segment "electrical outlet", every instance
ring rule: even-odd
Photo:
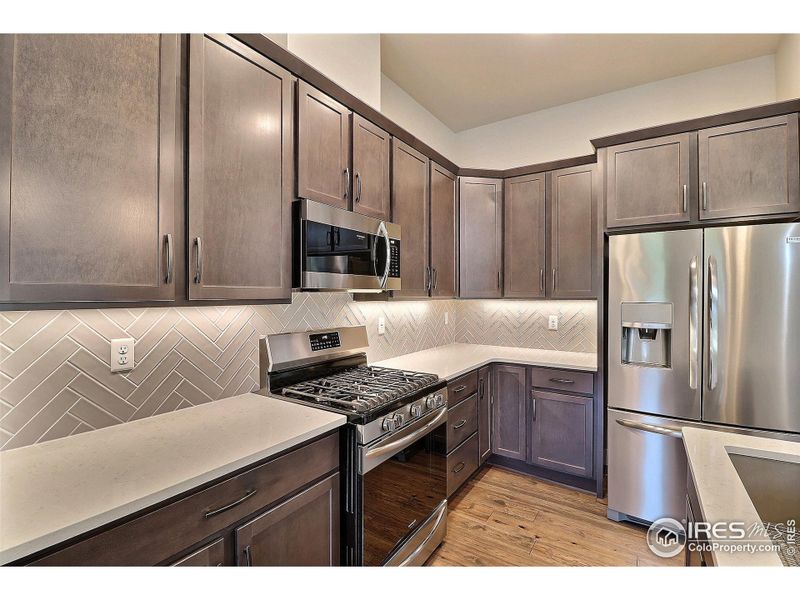
[[[122,338],[111,340],[111,346],[110,366],[111,372],[118,372],[129,371],[134,368],[134,348],[135,342],[133,338]]]
[[[558,315],[551,315],[549,316],[548,325],[548,329],[551,330],[558,330],[559,324],[559,320]]]
[[[444,314],[444,324],[447,325],[449,324],[449,312],[446,311]]]
[[[378,319],[378,334],[380,335],[384,335],[385,333],[385,318],[381,315]]]

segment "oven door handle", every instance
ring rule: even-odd
[[[362,449],[360,473],[365,474],[392,456],[399,450],[409,446],[425,436],[447,420],[447,407],[442,407],[441,409],[424,417],[413,425],[413,431],[397,439],[389,438],[373,446]]]

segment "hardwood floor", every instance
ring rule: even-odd
[[[675,566],[683,565],[683,553],[672,559],[660,559],[647,548],[644,527],[610,521],[606,516],[606,502],[591,495],[495,466],[486,466],[455,495],[449,504],[448,529],[444,542],[428,561],[429,566]]]

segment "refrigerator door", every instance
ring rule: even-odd
[[[702,229],[612,236],[609,243],[608,357],[608,406],[672,417],[700,420],[701,416],[701,344],[702,304],[701,300],[703,243]]]
[[[800,223],[756,225],[705,230],[704,271],[706,275],[704,290],[705,313],[704,326],[703,421],[791,432],[800,432]]]

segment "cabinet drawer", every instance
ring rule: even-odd
[[[339,433],[334,433],[316,441],[189,496],[41,558],[32,564],[59,566],[99,565],[118,566],[155,565],[197,542],[232,525],[238,521],[302,488],[315,479],[338,468]]]
[[[474,394],[455,406],[448,411],[448,416],[447,451],[450,452],[471,435],[477,431],[477,394]]]
[[[476,432],[466,441],[447,456],[447,466],[448,470],[447,479],[447,492],[449,498],[477,469],[479,448],[478,447],[478,436]]]
[[[454,380],[448,385],[448,406],[454,406],[462,400],[476,393],[478,380],[477,371],[473,371]]]
[[[224,539],[221,537],[199,549],[175,561],[171,566],[224,566]]]
[[[565,391],[582,394],[593,394],[593,383],[594,377],[592,373],[534,367],[531,370],[531,386],[537,388],[545,388]]]

